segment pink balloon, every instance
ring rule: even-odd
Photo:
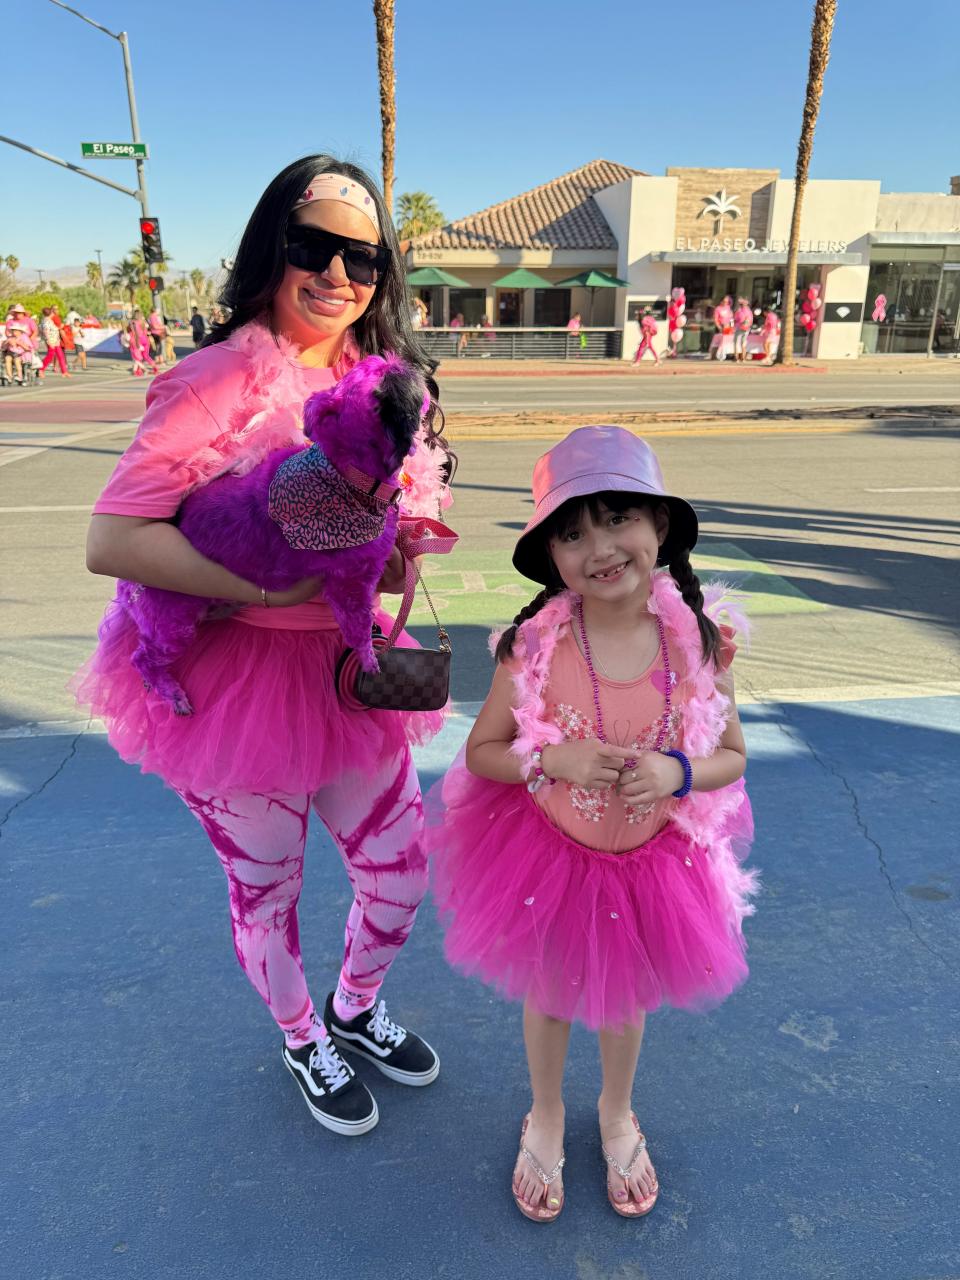
[[[819,309],[823,305],[821,299],[815,297],[812,301],[812,305],[814,310]]]
[[[677,325],[681,328],[685,327],[687,320],[684,314],[680,314],[677,319]]]
[[[679,344],[683,337],[683,330],[680,328],[676,328],[671,331],[670,336],[672,343]]]

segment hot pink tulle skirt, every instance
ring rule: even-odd
[[[147,692],[130,659],[136,644],[136,631],[120,607],[111,604],[100,627],[98,647],[69,683],[79,703],[105,722],[110,743],[124,760],[160,777],[172,787],[209,794],[250,793],[289,795],[310,793],[370,761],[397,753],[406,743],[426,743],[442,726],[443,712],[346,711],[337,698],[332,673],[344,643],[340,630],[288,630],[263,628],[228,619],[202,624],[187,653],[172,668],[191,701],[195,714],[180,718],[152,692]],[[399,645],[417,648],[417,641],[402,632]]]
[[[579,844],[551,825],[524,788],[474,777],[457,764],[427,797],[427,843],[432,857],[433,891],[445,932],[446,956],[456,968],[478,977],[510,999],[529,999],[542,1013],[569,1021],[578,1020],[592,1029],[636,1024],[640,1014],[665,1004],[698,1011],[718,1004],[746,979],[745,942],[706,853],[670,823],[636,851],[611,855]],[[729,830],[739,857],[744,856],[753,832],[746,791]]]

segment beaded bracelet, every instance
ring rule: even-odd
[[[534,777],[527,782],[527,790],[532,794],[538,791],[544,783],[549,782],[552,786],[556,780],[547,776],[542,767],[542,753],[544,746],[538,743],[533,748],[531,755],[531,760]]]
[[[682,786],[671,794],[676,798],[683,798],[688,795],[692,788],[693,780],[692,766],[688,758],[683,752],[676,750],[668,750],[661,753],[677,760],[682,766],[684,774],[684,781]]]

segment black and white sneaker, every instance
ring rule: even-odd
[[[318,1041],[296,1049],[284,1044],[282,1051],[283,1061],[299,1086],[309,1109],[319,1123],[334,1132],[347,1136],[365,1134],[377,1125],[379,1117],[376,1101],[352,1069],[340,1056],[328,1034]]]
[[[439,1056],[423,1039],[395,1023],[387,1016],[384,1001],[348,1021],[339,1020],[334,1010],[332,992],[326,1002],[324,1021],[336,1045],[370,1061],[389,1079],[412,1086],[423,1086],[431,1083],[439,1076]]]

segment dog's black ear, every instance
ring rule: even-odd
[[[426,385],[422,376],[408,366],[398,361],[390,363],[374,393],[379,403],[379,417],[395,449],[394,467],[398,465],[409,452],[421,420],[421,414],[427,394]]]

